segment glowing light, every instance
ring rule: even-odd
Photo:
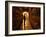
[[[23,16],[25,16],[25,21],[23,18],[23,20],[22,27],[23,25],[23,30],[26,30],[31,28],[29,20],[29,13],[27,12],[23,12]],[[25,24],[25,25],[24,26],[24,24]]]

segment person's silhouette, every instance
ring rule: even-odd
[[[24,30],[25,28],[25,21],[26,19],[24,14],[24,16]]]

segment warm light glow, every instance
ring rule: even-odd
[[[27,17],[28,19],[29,13],[27,12],[23,12],[23,16]]]
[[[23,18],[25,16],[25,20],[23,19],[23,23],[22,24],[23,26],[23,30],[31,29],[30,23],[29,20],[29,13],[27,12],[23,12]],[[25,21],[25,25],[24,26],[24,21]]]

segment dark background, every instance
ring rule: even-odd
[[[29,12],[29,17],[30,23],[32,27],[32,29],[40,29],[40,8],[34,7],[19,7],[13,6],[12,9],[12,30],[22,30],[22,25],[23,17],[22,13],[25,11]],[[36,23],[37,23],[37,24],[36,25]]]

